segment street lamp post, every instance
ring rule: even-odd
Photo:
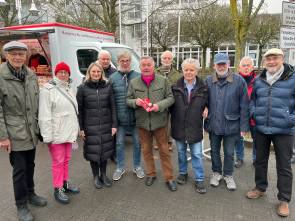
[[[181,9],[180,11],[181,7],[181,0],[179,0],[179,4],[178,17],[178,28],[177,43],[177,67],[176,67],[178,71],[179,67],[179,56],[180,40],[180,33],[181,25],[180,27],[181,21]]]
[[[121,45],[122,43],[122,19],[121,4],[121,0],[119,0],[119,41]]]
[[[149,56],[149,0],[147,0],[147,10],[146,17],[147,15],[146,22],[146,46],[147,54],[145,55]]]

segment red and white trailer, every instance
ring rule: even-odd
[[[75,86],[79,85],[84,77],[89,64],[96,60],[100,50],[104,49],[109,51],[112,56],[112,62],[113,66],[117,67],[117,56],[120,51],[125,50],[129,51],[132,55],[132,63],[133,69],[138,69],[138,55],[129,47],[114,43],[114,34],[112,33],[99,31],[60,23],[42,23],[44,24],[39,24],[5,27],[0,30],[0,44],[1,48],[7,42],[13,40],[19,40],[27,44],[29,48],[27,64],[33,69],[38,76],[39,82],[42,86],[48,79],[52,78],[52,71],[58,62],[63,61],[67,63],[71,68],[71,77]]]

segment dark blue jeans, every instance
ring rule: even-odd
[[[133,165],[134,169],[140,166],[141,160],[141,148],[139,140],[138,129],[134,126],[118,126],[116,141],[116,146],[117,164],[117,168],[120,169],[124,169],[125,165],[125,141],[126,131],[130,131],[132,136],[133,148]]]
[[[187,174],[188,163],[187,162],[187,146],[189,146],[191,152],[192,166],[195,177],[195,181],[204,181],[204,171],[202,151],[202,144],[201,142],[190,144],[185,143],[178,140],[176,140],[177,149],[178,153],[178,158],[179,174]]]
[[[243,160],[244,160],[244,138],[242,137],[241,136],[239,140],[238,138],[237,144],[235,148],[236,155],[236,159]],[[255,139],[256,135],[256,130],[255,126],[250,126],[250,131],[253,142],[252,145],[252,158],[253,162],[255,161],[256,157],[256,143]]]
[[[233,174],[234,160],[234,150],[237,142],[240,137],[240,135],[239,134],[227,135],[228,136],[222,135],[217,135],[213,133],[209,133],[210,144],[211,148],[212,172],[218,172],[219,174],[223,174],[225,176],[230,176]],[[222,172],[222,163],[220,154],[221,142],[222,140],[223,144],[224,160],[223,173]]]

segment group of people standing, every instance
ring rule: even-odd
[[[112,178],[115,182],[120,180],[125,172],[125,142],[126,132],[132,135],[133,157],[133,172],[140,179],[146,177],[145,186],[151,186],[157,179],[154,157],[154,143],[157,147],[164,177],[168,190],[177,191],[177,184],[182,185],[188,182],[188,170],[187,149],[190,149],[195,189],[199,194],[207,193],[202,152],[203,129],[209,133],[212,163],[212,173],[209,185],[217,187],[222,179],[226,182],[227,190],[236,190],[236,184],[233,176],[234,166],[239,167],[243,165],[243,138],[250,129],[253,140],[253,163],[255,167],[255,188],[245,195],[250,199],[255,199],[264,195],[267,188],[267,166],[271,142],[273,143],[277,162],[278,190],[278,203],[277,213],[281,216],[289,216],[288,204],[291,200],[292,184],[291,160],[295,127],[295,71],[290,65],[284,64],[284,55],[280,49],[270,49],[264,55],[264,70],[257,78],[253,70],[253,60],[249,57],[245,57],[240,61],[239,74],[231,73],[229,59],[226,54],[219,53],[214,56],[214,73],[203,81],[198,75],[200,65],[198,60],[191,58],[185,59],[182,64],[182,74],[172,67],[173,55],[169,50],[162,53],[161,60],[162,65],[156,69],[153,57],[144,56],[140,60],[140,74],[131,68],[131,55],[124,50],[118,56],[118,71],[110,65],[111,56],[108,51],[103,50],[99,53],[98,60],[90,64],[83,82],[76,91],[71,86],[71,69],[65,62],[58,63],[54,70],[54,78],[39,90],[36,76],[25,64],[28,47],[24,43],[13,41],[3,46],[7,60],[0,68],[0,147],[8,151],[13,171],[13,185],[18,216],[20,221],[31,221],[33,217],[27,206],[27,202],[39,206],[46,206],[47,200],[35,193],[33,180],[34,170],[35,148],[39,139],[47,144],[51,156],[54,197],[59,202],[65,204],[70,202],[70,194],[78,194],[81,189],[69,182],[69,164],[72,149],[77,148],[77,136],[83,140],[83,154],[85,159],[90,162],[95,188],[110,187],[113,183],[107,175],[107,161],[115,156],[117,166]],[[178,177],[174,178],[171,157],[172,144],[175,140],[178,157]],[[223,142],[224,161],[222,166],[220,151]],[[143,156],[145,169],[141,166],[141,151]],[[238,157],[234,163],[234,151]]]

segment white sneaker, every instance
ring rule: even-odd
[[[113,175],[113,180],[116,181],[120,180],[122,176],[125,172],[125,170],[120,168],[117,168]]]
[[[222,175],[217,172],[213,172],[213,174],[211,176],[210,181],[210,185],[216,187],[218,186],[221,179],[222,179]]]
[[[236,186],[235,182],[233,178],[233,176],[224,176],[224,181],[225,179],[227,189],[231,191],[232,191],[236,190]]]
[[[141,179],[145,177],[145,174],[142,168],[143,167],[136,167],[138,168],[134,168],[133,171],[136,175],[137,177]]]

